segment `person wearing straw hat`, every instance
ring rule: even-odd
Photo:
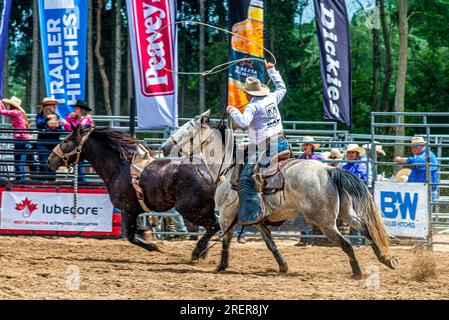
[[[304,136],[302,142],[301,146],[303,152],[301,156],[295,158],[300,159],[309,159],[316,160],[320,161],[325,159],[322,155],[315,153],[315,150],[319,148],[321,144],[315,143],[314,144],[315,141],[313,137],[309,136]]]
[[[329,151],[331,152],[325,152],[323,155],[325,160],[340,160],[344,157],[344,153],[343,153],[337,148],[333,148]],[[327,162],[327,166],[328,165],[332,167],[338,167],[340,163],[338,162]]]
[[[353,162],[349,162],[345,164],[340,168],[351,173],[359,177],[362,181],[366,182],[367,178],[367,167],[365,163],[357,162],[358,163]],[[365,149],[357,144],[349,144],[345,151],[346,156],[349,161],[356,161],[361,159],[366,153]]]
[[[239,184],[239,196],[240,202],[238,213],[240,223],[244,225],[249,225],[259,223],[265,216],[265,209],[261,193],[259,191],[253,178],[253,172],[257,163],[257,168],[264,168],[269,166],[273,157],[280,153],[290,149],[289,145],[283,131],[283,127],[280,114],[278,107],[286,92],[286,88],[281,76],[272,63],[264,61],[266,69],[276,88],[274,92],[270,92],[269,87],[261,83],[259,79],[247,76],[243,90],[246,94],[249,101],[242,114],[236,107],[229,105],[226,110],[237,125],[243,128],[248,128],[250,134],[251,142],[257,145],[258,152],[248,155],[248,158],[241,172]]]
[[[395,157],[394,161],[400,164],[425,164],[427,156],[426,145],[427,141],[423,137],[419,136],[416,136],[411,138],[410,142],[412,142],[411,149],[413,156],[406,158],[399,156]],[[426,166],[413,166],[410,173],[408,177],[408,182],[418,182],[422,183],[426,182]],[[430,166],[431,182],[434,183],[438,183],[439,179],[437,174],[438,168],[437,166]],[[429,149],[429,159],[430,164],[439,164],[439,163],[434,153]],[[432,200],[436,199],[438,195],[438,185],[432,185]]]
[[[373,174],[371,165],[374,158],[373,151],[373,144],[366,144],[362,146],[366,151],[366,155],[362,157],[361,156],[361,160],[366,160],[367,162],[367,179],[368,187],[372,189]],[[382,157],[386,155],[386,154],[379,142],[375,141],[374,142],[375,146],[376,158]]]
[[[40,130],[37,138],[38,142],[37,149],[39,154],[40,170],[41,175],[44,180],[55,181],[56,173],[49,169],[47,164],[48,158],[53,149],[58,145],[60,135],[64,130],[64,123],[56,112],[56,107],[61,104],[52,97],[45,97],[38,107],[41,108],[41,112],[36,115],[36,127]]]
[[[12,126],[15,130],[13,135],[14,141],[14,150],[15,172],[15,180],[25,180],[25,175],[26,169],[25,165],[20,164],[33,157],[27,156],[31,146],[28,142],[31,140],[31,136],[28,130],[30,126],[25,110],[21,106],[22,100],[17,97],[13,96],[9,99],[5,98],[0,101],[0,114],[11,118],[11,122]],[[7,110],[3,103],[9,105]]]

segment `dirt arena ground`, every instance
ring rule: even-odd
[[[414,280],[412,272],[417,253],[409,248],[395,248],[394,252],[401,260],[400,270],[390,270],[378,263],[369,247],[356,248],[356,253],[363,269],[367,275],[364,280],[357,281],[350,279],[350,268],[346,257],[340,249],[331,247],[296,247],[294,240],[276,240],[291,269],[287,274],[278,274],[275,260],[262,241],[250,240],[245,245],[233,241],[229,269],[224,273],[213,272],[219,259],[220,243],[213,247],[205,260],[192,264],[189,260],[195,241],[159,242],[166,253],[149,253],[130,244],[125,240],[106,240],[73,238],[17,237],[1,236],[0,241],[0,299],[7,299],[274,299],[449,299],[449,252],[431,252],[437,271],[437,277],[421,282]]]

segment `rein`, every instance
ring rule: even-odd
[[[52,150],[59,158],[63,160],[64,163],[66,168],[70,169],[79,163],[80,157],[83,147],[89,136],[92,132],[94,128],[90,128],[86,134],[82,136],[80,143],[75,149],[70,152],[66,153],[63,152],[59,144]],[[71,164],[68,163],[70,159],[73,155],[76,155],[76,161]]]

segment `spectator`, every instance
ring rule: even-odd
[[[305,136],[302,141],[302,150],[303,152],[301,156],[295,158],[300,159],[307,159],[320,160],[318,161],[324,160],[324,156],[315,153],[315,150],[319,148],[321,144],[314,143],[314,138],[310,136]]]
[[[397,156],[394,161],[401,164],[425,164],[427,156],[426,146],[424,144],[428,142],[422,137],[414,137],[410,140],[412,144],[411,149],[413,156],[406,158],[401,157]],[[426,166],[413,166],[410,173],[408,177],[408,182],[419,182],[423,183],[426,182]],[[431,180],[432,183],[438,183],[439,179],[437,174],[438,168],[437,166],[430,166],[430,170]],[[439,163],[435,156],[433,152],[429,148],[429,162],[432,164],[437,164]],[[438,186],[434,185],[432,187],[432,200],[436,199],[438,195]]]
[[[28,131],[30,127],[26,112],[24,110],[21,106],[22,100],[14,96],[9,99],[3,99],[0,103],[0,114],[11,118],[12,125],[15,130],[13,135],[14,141],[14,151],[15,173],[15,181],[24,181],[26,172],[25,163],[26,159],[32,159],[32,155],[29,151],[32,146],[28,143],[31,138],[31,136]],[[3,102],[9,105],[8,109],[5,108]]]
[[[92,126],[93,122],[91,117],[89,114],[92,110],[85,101],[79,100],[78,100],[74,106],[74,112],[70,113],[70,115],[64,120],[62,120],[63,125],[64,123],[64,128],[68,131],[72,131],[71,125],[72,123],[75,127],[77,125]]]
[[[41,112],[36,115],[36,126],[40,131],[37,138],[38,143],[37,148],[39,153],[40,173],[44,180],[55,181],[56,173],[50,170],[47,164],[48,158],[52,150],[56,147],[59,142],[59,136],[64,130],[63,122],[55,111],[55,106],[61,104],[51,97],[48,97],[43,99],[42,103],[37,106],[42,109]]]
[[[325,152],[323,155],[326,160],[341,160],[344,156],[344,155],[340,150],[336,148],[333,148],[329,151],[331,152]],[[338,162],[326,162],[327,165],[334,167],[338,167],[340,163]]]
[[[88,126],[92,126],[93,122],[91,117],[88,113],[93,110],[88,106],[87,102],[80,100],[78,100],[74,106],[74,112],[70,113],[66,120],[61,120],[64,126],[65,130],[70,131],[72,130],[72,125],[76,126],[79,125]],[[82,160],[79,166],[79,181],[84,183],[87,182],[86,176],[86,172],[85,167],[87,163],[85,160]]]
[[[351,173],[359,177],[362,181],[367,182],[367,167],[366,163],[357,162],[357,163],[351,162],[353,163],[349,162],[345,164],[340,168]],[[353,161],[360,160],[366,153],[365,149],[356,144],[349,144],[345,152],[348,160]],[[360,237],[363,235],[356,230],[350,227],[350,235]],[[362,244],[362,239],[358,238],[351,240],[352,244],[358,246]]]
[[[366,151],[366,155],[360,158],[367,161],[367,180],[368,186],[371,190],[372,186],[373,177],[372,166],[372,161],[374,157],[372,150],[373,147],[372,144],[368,144],[370,145],[363,145],[363,147]],[[383,150],[382,146],[375,141],[375,146],[376,158],[378,158],[386,155],[385,151]]]
[[[367,167],[365,163],[357,162],[358,163],[350,162],[345,164],[340,168],[351,173],[359,177],[362,181],[367,182]],[[345,152],[348,160],[353,161],[360,160],[366,153],[365,149],[356,144],[349,144]]]

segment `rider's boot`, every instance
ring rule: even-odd
[[[239,198],[240,206],[239,204],[238,215],[240,224],[245,225],[249,225],[256,224],[263,220],[265,216],[265,208],[263,200],[262,195],[259,191],[253,178],[253,172],[254,164],[246,164],[243,168],[240,177],[239,185],[238,190]]]

